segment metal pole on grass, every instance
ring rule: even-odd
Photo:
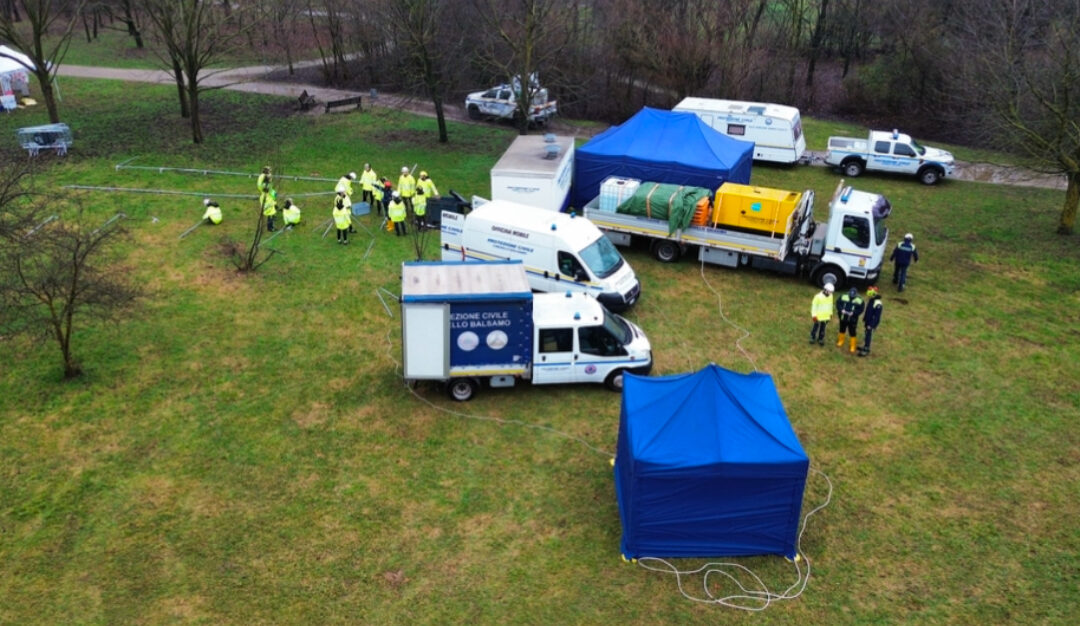
[[[186,236],[205,223],[205,220],[200,220],[199,222],[184,231],[179,237],[180,240],[186,237]]]

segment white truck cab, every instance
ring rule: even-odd
[[[838,287],[852,280],[873,281],[877,279],[884,261],[888,232],[885,221],[891,211],[891,206],[884,196],[840,186],[829,204],[829,220],[825,223],[826,227],[817,229],[810,241],[811,255],[818,258],[817,264],[811,273],[814,282],[821,286],[829,282]]]
[[[473,209],[467,216],[445,211],[442,216],[441,233],[442,260],[450,261],[522,260],[532,289],[544,292],[564,292],[568,290],[590,294],[612,311],[622,311],[633,305],[640,295],[641,286],[633,270],[602,231],[586,218],[505,201],[493,200]]]
[[[467,95],[465,102],[466,111],[471,119],[480,119],[487,117],[511,120],[516,120],[520,115],[517,97],[520,88],[512,84],[504,84],[482,91],[474,92]],[[543,124],[557,113],[557,102],[549,99],[549,94],[547,88],[536,88],[529,106],[528,117],[530,123],[537,124]]]
[[[845,176],[856,177],[867,171],[880,171],[916,175],[923,184],[930,185],[936,184],[941,178],[954,176],[955,158],[947,151],[921,145],[908,135],[895,131],[870,131],[867,139],[844,137],[830,137],[825,158],[827,164],[840,168]]]

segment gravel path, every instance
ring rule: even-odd
[[[356,96],[364,96],[364,105],[402,110],[430,117],[435,117],[432,103],[399,94],[379,93],[373,101],[366,92],[329,88],[317,85],[265,79],[269,74],[283,70],[281,66],[250,66],[207,73],[202,82],[207,86],[268,95],[275,95],[297,99],[304,90],[320,102]],[[963,180],[1064,190],[1066,185],[1065,177],[1048,175],[1024,169],[984,163],[957,162],[955,178]],[[171,74],[162,70],[130,69],[60,65],[59,76],[130,81],[172,85],[176,83]],[[549,125],[549,129],[559,134],[580,137],[589,137],[603,129],[585,130],[554,120]],[[479,123],[469,119],[461,106],[446,104],[444,108],[447,118],[464,123]],[[823,166],[824,153],[810,152],[812,165]],[[316,60],[293,64],[296,68],[316,66],[321,62]],[[305,115],[319,115],[324,113],[324,108],[316,105]]]

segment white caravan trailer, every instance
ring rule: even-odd
[[[518,136],[491,170],[491,200],[504,200],[554,211],[567,209],[573,169],[574,138],[547,134]]]
[[[789,164],[798,162],[803,159],[806,147],[799,110],[794,107],[776,104],[689,97],[687,97],[672,110],[695,113],[709,126],[733,139],[755,142],[753,159]]]

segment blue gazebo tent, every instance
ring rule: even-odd
[[[793,558],[809,461],[792,428],[771,377],[764,373],[742,374],[711,365],[697,372],[661,377],[625,376],[614,476],[619,513],[623,530],[621,550],[625,557],[719,557],[775,554]]]
[[[598,196],[601,183],[610,176],[633,178],[646,181],[703,187],[713,192],[724,182],[750,184],[754,143],[730,138],[705,124],[696,114],[654,109],[646,107],[620,125],[611,127],[575,151],[572,205],[580,209],[588,202]]]

